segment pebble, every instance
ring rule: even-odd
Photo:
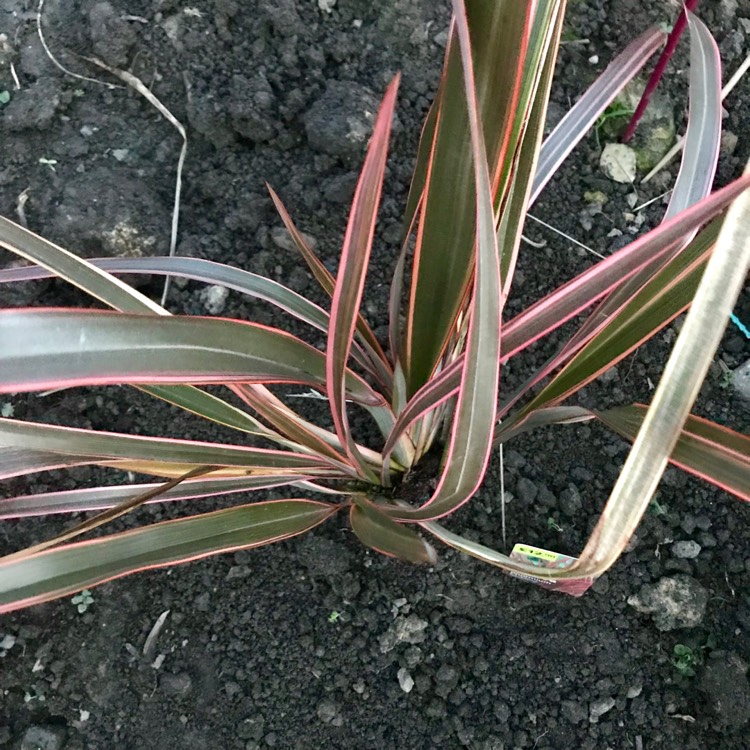
[[[164,673],[161,677],[159,681],[161,689],[165,692],[172,695],[181,696],[187,695],[192,688],[192,681],[190,677],[187,673],[180,673],[176,674]]]
[[[318,718],[324,723],[336,726],[340,726],[342,722],[339,714],[339,710],[335,702],[329,699],[324,699],[318,704],[317,711]]]
[[[731,384],[736,393],[750,402],[750,360],[747,361],[732,371]]]
[[[600,167],[606,176],[618,183],[629,184],[633,183],[636,175],[636,155],[634,150],[624,144],[616,143],[608,143],[604,148],[600,158]]]
[[[414,681],[411,675],[404,667],[398,670],[397,675],[400,687],[406,694],[410,693],[414,686]]]
[[[295,254],[295,258],[299,258],[297,247],[289,233],[285,227],[278,226],[271,229],[270,236],[273,243],[279,248]],[[318,244],[316,239],[307,233],[300,232],[300,234],[308,246],[314,251]]]
[[[664,632],[680,628],[696,627],[703,619],[708,599],[708,592],[696,579],[684,574],[677,574],[670,577],[663,577],[655,584],[644,585],[638,593],[628,598],[628,604],[640,612],[650,614],[658,630]]]
[[[690,540],[686,541],[679,541],[672,544],[671,549],[672,555],[677,558],[688,559],[693,559],[697,557],[701,550],[701,546],[697,542]]]
[[[26,731],[21,742],[20,750],[61,750],[64,746],[66,735],[66,731],[64,727],[37,725],[33,725]]]
[[[200,296],[204,306],[210,315],[219,315],[224,311],[229,292],[228,288],[218,285],[211,285],[202,291]]]
[[[381,653],[386,653],[394,649],[398,644],[402,643],[417,644],[423,642],[426,638],[426,630],[428,626],[428,622],[415,615],[410,615],[407,617],[398,617],[390,627],[386,633],[380,638],[380,647]]]
[[[589,719],[590,723],[598,723],[600,717],[611,710],[615,705],[615,699],[611,697],[607,697],[598,700],[591,703],[589,709]]]

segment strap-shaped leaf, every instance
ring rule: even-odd
[[[433,564],[438,560],[434,548],[410,528],[394,521],[387,515],[379,511],[377,507],[365,500],[360,500],[351,506],[350,520],[353,531],[363,544],[383,554],[411,562]]]
[[[142,384],[276,382],[300,383],[319,388],[325,388],[325,358],[322,353],[290,334],[253,323],[191,316],[165,317],[120,314],[111,312],[51,309],[0,310],[0,392],[34,391],[78,385],[111,384]],[[382,399],[358,376],[348,371],[345,381],[352,399],[372,405],[383,404]]]
[[[0,246],[64,279],[93,297],[122,312],[169,316],[167,311],[118,279],[68,251],[40,237],[7,219],[0,217]],[[202,416],[245,431],[254,431],[258,425],[257,421],[239,416],[234,408],[227,403],[217,404],[217,398],[191,385],[153,387],[151,394]]]
[[[685,150],[670,204],[663,220],[668,220],[710,193],[716,166],[721,125],[721,108],[720,104],[721,72],[716,45],[705,26],[691,20],[691,51],[690,106],[688,124],[688,134],[691,144],[690,151]],[[600,317],[610,317],[633,297],[668,260],[668,257],[654,260],[615,289],[599,308],[597,316],[586,321],[575,337],[576,342],[588,336]],[[694,229],[684,231],[684,236],[671,252],[676,253],[694,237]]]
[[[640,71],[664,40],[666,34],[657,27],[652,27],[632,42],[619,54],[615,57],[605,70],[587,90],[563,118],[544,142],[535,174],[530,203],[534,203],[541,192],[568,155],[594,124],[598,118],[626,85]]]
[[[430,153],[418,228],[406,325],[405,353],[402,363],[406,375],[409,395],[413,395],[431,376],[455,328],[457,316],[465,300],[475,265],[473,257],[476,225],[476,202],[472,144],[463,75],[460,45],[456,33],[451,33],[432,141],[420,143],[420,150]],[[490,164],[490,185],[495,186],[500,179],[518,101],[534,3],[520,3],[515,0],[471,0],[466,5],[476,69],[476,94],[485,144],[484,161]]]
[[[132,497],[161,487],[162,483],[150,483],[75,489],[0,499],[0,520],[64,513],[72,513],[104,510],[115,506]],[[278,487],[298,482],[302,475],[288,473],[269,476],[252,476],[219,478],[205,477],[185,481],[146,501],[147,504],[193,499]]]
[[[327,331],[329,316],[323,309],[281,284],[265,277],[231,266],[203,259],[184,257],[154,256],[134,258],[101,258],[89,259],[88,263],[109,273],[126,274],[168,275],[220,285],[252,297],[266,301],[320,330]],[[0,283],[9,283],[46,278],[57,275],[49,269],[37,266],[0,270]]]
[[[265,545],[303,533],[321,523],[337,511],[339,506],[302,499],[287,499],[241,506],[189,518],[166,522],[89,541],[76,543],[5,563],[0,558],[0,614],[67,595],[138,571],[179,564],[221,553]]]
[[[331,316],[326,355],[326,375],[327,391],[336,433],[350,458],[362,470],[363,476],[377,480],[371,469],[367,466],[351,435],[346,412],[346,389],[345,374],[365,282],[365,276],[370,256],[385,169],[390,134],[399,80],[398,75],[389,85],[380,107],[354,197],[342,249],[342,253],[332,298]]]
[[[721,64],[717,44],[703,22],[692,13],[688,13],[691,39],[690,51],[689,112],[682,159],[680,169],[664,219],[669,219],[697,202],[710,193],[717,167],[721,135],[722,114],[721,95]]]
[[[403,519],[431,520],[451,512],[471,498],[483,479],[489,458],[496,411],[499,367],[500,315],[502,300],[499,265],[490,182],[479,112],[476,100],[469,27],[462,0],[454,0],[455,27],[459,41],[474,164],[476,217],[475,223],[476,273],[473,295],[469,310],[469,321],[466,348],[452,432],[442,475],[434,495],[419,510],[394,509],[394,516]]]
[[[692,296],[690,308],[656,390],[652,402],[602,515],[576,567],[576,572],[597,575],[608,569],[622,552],[646,510],[674,448],[716,351],[750,267],[750,244],[747,239],[750,228],[750,194],[746,191],[731,206],[724,221],[715,247],[706,265],[698,288]]]
[[[568,397],[615,364],[669,323],[689,305],[694,295],[717,235],[721,220],[717,220],[707,227],[677,256],[662,269],[612,317],[602,319],[593,336],[535,398],[513,417],[515,422],[535,409],[555,404]]]
[[[686,234],[691,232],[723,210],[750,185],[750,176],[740,178],[713,194],[701,200],[677,216],[666,221],[577,276],[534,304],[505,324],[503,336],[503,352],[505,357],[511,357],[535,341],[559,327],[645,267],[651,267],[652,262],[662,260],[672,254],[676,246]]]
[[[334,295],[335,280],[333,276],[315,254],[297,228],[281,200],[271,186],[266,184],[268,190],[279,214],[296,247],[307,264],[313,275],[325,293],[330,297]],[[361,346],[369,364],[367,368],[384,388],[388,392],[392,375],[388,360],[372,330],[360,312],[356,324],[357,340],[354,351],[357,352],[357,346]]]
[[[681,431],[676,445],[670,457],[670,462],[689,472],[723,488],[745,500],[750,502],[750,437],[743,435],[704,419],[690,415]],[[604,424],[631,441],[635,439],[646,415],[648,407],[640,403],[629,406],[593,412]]]
[[[143,468],[130,468],[130,463],[143,467],[150,465],[179,466],[178,474],[182,474],[193,466],[214,466],[235,467],[244,473],[286,473],[299,471],[303,474],[331,471],[332,462],[321,457],[250,447],[177,439],[168,439],[65,427],[0,418],[0,478],[81,463],[112,464],[124,470],[143,471]],[[25,461],[25,452],[29,453],[29,462]],[[4,461],[6,450],[10,461]],[[154,471],[155,475],[162,476],[162,472]]]
[[[538,3],[529,43],[529,56],[526,62],[520,100],[511,139],[513,158],[507,160],[508,184],[507,195],[495,194],[495,208],[501,212],[497,230],[501,277],[503,281],[503,294],[507,297],[512,283],[532,185],[532,177],[536,170],[544,128],[549,98],[562,29],[565,3]]]

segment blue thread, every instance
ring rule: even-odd
[[[730,318],[735,325],[736,325],[746,338],[750,339],[750,331],[739,319],[734,313],[730,313]]]

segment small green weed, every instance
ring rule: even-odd
[[[71,601],[75,606],[76,604],[79,613],[84,613],[94,601],[93,597],[88,589],[84,589],[73,597]]]
[[[696,673],[695,670],[702,662],[702,655],[700,649],[694,649],[689,646],[679,643],[674,646],[673,653],[672,663],[676,670],[684,677],[694,677]]]

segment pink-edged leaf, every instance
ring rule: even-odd
[[[513,157],[507,160],[508,187],[503,196],[495,195],[495,208],[500,210],[497,226],[498,244],[500,255],[500,273],[503,285],[503,294],[506,299],[511,288],[520,249],[523,229],[528,210],[533,181],[539,159],[550,94],[563,26],[565,3],[538,3],[529,44],[529,56],[525,62],[524,81],[511,142]]]
[[[673,217],[582,273],[527,309],[505,324],[503,334],[503,355],[506,359],[516,354],[540,338],[548,334],[578,314],[652,262],[666,257],[674,251],[676,245],[686,234],[699,227],[725,208],[739,195],[750,186],[750,174],[737,180],[685,210],[679,216]]]
[[[720,487],[746,501],[750,501],[750,437],[690,414],[683,428],[669,460],[680,468]],[[631,441],[635,439],[649,407],[642,404],[634,404],[630,406],[591,412],[611,429]]]
[[[420,143],[420,163],[424,153],[429,154],[426,170],[414,176],[417,181],[424,179],[425,188],[414,193],[422,197],[406,317],[402,363],[410,397],[433,375],[456,334],[459,318],[465,312],[475,269],[476,206],[473,147],[467,110],[462,55],[454,24],[449,39],[443,75],[437,99],[436,121],[432,140]],[[485,149],[483,158],[489,165],[491,187],[501,189],[508,184],[501,178],[506,172],[509,144],[518,107],[529,40],[536,3],[520,3],[515,0],[469,0],[462,9],[468,15],[474,54],[476,89]]]
[[[325,388],[325,358],[321,352],[290,334],[257,324],[231,320],[188,316],[170,317],[120,314],[106,311],[34,308],[0,311],[0,348],[2,359],[0,370],[0,392],[36,391],[77,385],[276,382],[299,383],[318,388]],[[362,378],[347,370],[342,376],[351,399],[374,406],[382,405],[383,401]]]
[[[133,258],[100,258],[88,259],[88,263],[102,270],[115,274],[132,274],[167,275],[219,285],[248,296],[268,302],[321,331],[328,331],[329,314],[321,308],[290,289],[270,279],[232,266],[203,259],[186,257],[153,256]],[[39,266],[29,266],[0,270],[0,284],[42,279],[57,276],[53,271]]]
[[[315,254],[297,228],[277,193],[266,183],[267,188],[277,210],[296,247],[307,264],[312,274],[323,290],[329,297],[333,297],[336,282],[333,276]],[[354,343],[353,354],[361,361],[358,350],[362,347],[362,355],[366,362],[366,369],[371,372],[387,392],[389,388],[392,374],[388,360],[372,330],[362,315],[358,313],[356,321],[356,327],[357,339]]]
[[[0,479],[36,471],[86,463],[119,465],[133,463],[173,466],[181,466],[180,475],[194,466],[210,465],[236,468],[243,473],[285,474],[298,471],[303,475],[330,473],[338,468],[330,461],[320,456],[305,455],[282,451],[188,440],[126,435],[121,433],[87,430],[40,423],[27,422],[2,418],[0,422]]]
[[[718,162],[721,135],[722,115],[721,92],[721,65],[718,47],[710,32],[699,18],[689,12],[691,44],[689,112],[681,165],[664,219],[676,216],[699,201],[710,193]],[[690,234],[684,240],[688,241],[694,235]]]
[[[139,571],[184,563],[221,553],[262,546],[298,535],[318,525],[338,511],[339,506],[305,499],[286,499],[241,506],[178,520],[165,522],[92,540],[68,545],[7,562],[0,558],[0,614],[64,596]]]
[[[482,482],[489,458],[496,411],[499,367],[500,315],[502,300],[497,243],[489,172],[476,98],[471,47],[466,11],[462,0],[453,0],[455,27],[459,39],[474,164],[476,203],[475,237],[476,269],[473,295],[469,310],[469,324],[464,361],[452,432],[442,475],[434,495],[420,509],[395,509],[393,515],[401,519],[432,520],[451,512],[468,500]]]
[[[429,381],[410,399],[405,407],[399,414],[382,450],[385,471],[391,454],[399,439],[414,422],[442,404],[456,394],[460,385],[463,367],[463,360],[457,360],[436,376]]]
[[[667,256],[685,232],[699,226],[725,208],[742,192],[750,186],[750,175],[740,178],[683,212],[680,216],[670,219],[565,284],[503,325],[501,364],[533,343],[556,329],[594,303],[623,280],[629,278],[654,259]],[[432,408],[445,398],[445,394],[453,394],[460,384],[460,358],[435,376],[413,398],[407,407],[409,414],[400,414],[393,432],[403,430],[421,414]],[[535,375],[512,400],[504,404],[504,413],[530,388],[565,362],[557,355]],[[564,350],[570,356],[588,341],[599,329],[592,329],[588,336],[580,340],[574,350]]]
[[[385,169],[388,146],[399,80],[397,75],[388,86],[379,110],[363,167],[355,193],[342,249],[342,253],[332,299],[331,319],[326,352],[326,373],[327,391],[336,433],[352,461],[359,466],[365,476],[373,478],[372,470],[366,465],[351,436],[346,409],[345,374],[365,282],[365,276],[370,256]]]
[[[264,419],[283,435],[307,451],[317,453],[342,463],[346,462],[345,456],[341,454],[337,436],[304,419],[288,407],[265,386],[257,384],[248,384],[238,387],[238,395]]]
[[[717,140],[720,136],[721,118],[721,107],[717,108],[717,100],[720,96],[720,64],[716,57],[715,44],[705,27],[696,23],[691,28],[691,61],[690,103],[691,153],[685,152],[673,195],[665,219],[670,218],[680,210],[707,194],[710,189],[718,155]],[[592,329],[601,317],[610,317],[631,299],[670,258],[653,260],[614,290],[598,309],[597,314],[584,323],[572,344],[589,337]],[[690,228],[673,250],[672,255],[678,252],[695,236],[695,227]],[[715,92],[711,90],[712,86],[717,87]]]
[[[350,521],[353,531],[363,544],[385,555],[414,563],[434,564],[438,559],[433,547],[407,526],[397,523],[371,503],[363,499],[358,499],[350,508]]]
[[[535,175],[530,204],[535,202],[541,192],[565,159],[593,125],[597,119],[623,88],[641,69],[663,42],[666,35],[657,27],[653,27],[633,41],[617,56],[558,124],[543,145]]]
[[[718,235],[721,220],[717,219],[702,230],[696,238],[678,255],[674,257],[639,291],[609,317],[600,316],[589,337],[583,339],[577,334],[541,371],[545,372],[565,362],[564,367],[535,398],[514,415],[513,420],[520,420],[534,409],[559,403],[590,382],[618,362],[664,327],[689,306]],[[539,380],[538,372],[501,409],[501,416],[518,397]]]
[[[56,514],[99,511],[114,507],[134,496],[159,488],[162,483],[143,483],[115,486],[108,486],[51,492],[0,499],[0,520]],[[148,504],[205,498],[235,493],[275,488],[307,480],[306,475],[286,473],[269,476],[248,476],[217,478],[207,477],[187,480],[144,502]]]
[[[0,246],[52,272],[97,299],[122,312],[168,316],[168,312],[154,302],[103,270],[4,218],[0,216]],[[195,387],[186,385],[158,386],[153,385],[142,390],[201,416],[240,430],[253,433],[259,430],[272,439],[272,435],[250,416],[244,414],[226,402]],[[229,388],[233,390],[239,387],[229,383]]]
[[[520,423],[512,422],[500,424],[496,431],[494,445],[500,445],[523,433],[542,427],[560,424],[570,424],[592,420],[594,416],[590,411],[582,407],[574,406],[556,406],[537,409],[532,412]]]

